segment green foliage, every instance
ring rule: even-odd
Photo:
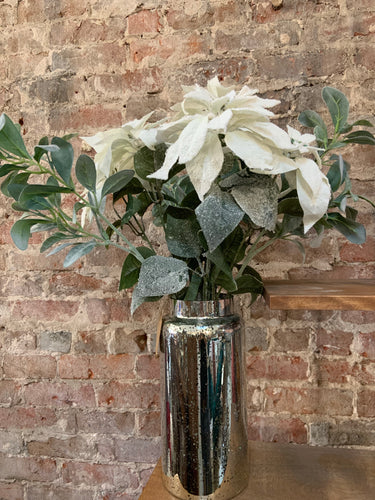
[[[143,302],[158,300],[163,294],[187,300],[214,299],[223,293],[236,294],[249,293],[254,300],[263,290],[262,278],[250,264],[257,255],[279,238],[295,244],[304,255],[304,248],[300,240],[304,238],[304,212],[293,175],[283,174],[279,183],[274,176],[250,172],[242,160],[225,150],[223,167],[208,193],[201,200],[183,164],[171,166],[166,180],[149,178],[163,166],[167,147],[163,143],[152,149],[143,146],[134,155],[133,167],[117,171],[117,165],[103,183],[103,173],[99,174],[95,162],[87,155],[78,156],[75,166],[75,185],[72,179],[74,154],[70,139],[74,136],[54,137],[51,142],[44,136],[35,147],[32,155],[28,153],[17,125],[4,114],[0,116],[0,175],[3,179],[1,190],[4,195],[13,199],[13,208],[23,214],[11,229],[12,240],[19,249],[26,250],[33,232],[40,231],[47,233],[39,251],[51,255],[65,250],[64,267],[70,266],[98,246],[122,248],[127,253],[123,263],[119,284],[120,290],[133,288],[132,312]],[[326,111],[305,110],[299,117],[301,124],[314,132],[319,150],[315,150],[315,159],[326,174],[332,193],[327,212],[313,227],[318,235],[329,229],[334,229],[353,243],[362,244],[366,238],[365,228],[357,219],[358,212],[350,203],[363,199],[375,206],[371,201],[353,192],[349,175],[351,166],[335,151],[351,144],[375,145],[375,137],[368,129],[373,125],[365,118],[349,123],[349,104],[347,98],[337,89],[326,86],[321,94]],[[154,225],[163,230],[170,257],[156,255],[159,243],[148,229],[150,216]],[[113,219],[106,218],[105,205],[107,199],[112,201]],[[68,204],[72,208],[68,214],[62,201],[66,194],[74,200]]]

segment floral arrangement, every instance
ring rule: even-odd
[[[298,121],[314,133],[301,133],[288,125],[286,132],[271,121],[274,115],[270,109],[280,101],[258,97],[257,91],[245,86],[240,90],[222,85],[215,77],[204,88],[197,85],[184,88],[183,101],[173,106],[173,117],[154,123],[149,122],[150,114],[119,127],[82,139],[96,151],[94,159],[82,153],[74,163],[74,150],[69,140],[73,136],[42,138],[31,154],[26,148],[18,127],[3,113],[0,118],[0,176],[5,178],[1,186],[3,194],[14,199],[12,209],[22,213],[10,231],[16,247],[25,251],[32,232],[43,231],[46,235],[40,250],[52,254],[67,249],[63,266],[69,266],[98,246],[116,246],[126,251],[119,283],[119,290],[133,288],[132,311],[142,303],[166,295],[185,300],[212,300],[223,294],[251,293],[254,298],[263,291],[262,278],[250,264],[253,258],[278,239],[291,240],[303,251],[301,241],[311,229],[321,236],[324,230],[334,228],[354,243],[362,244],[366,237],[365,228],[356,221],[357,212],[348,202],[366,198],[352,192],[348,164],[336,150],[353,143],[375,145],[375,137],[367,130],[372,124],[364,119],[349,124],[349,102],[343,93],[327,86],[322,93],[332,124],[328,125],[317,112],[310,110],[301,113]],[[162,228],[170,255],[157,255],[147,230],[147,222],[151,218],[154,225]],[[77,198],[69,214],[61,198],[66,195]],[[114,218],[107,216],[106,205],[111,199]]]

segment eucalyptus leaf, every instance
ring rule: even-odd
[[[18,128],[7,115],[3,113],[0,116],[0,149],[10,153],[15,156],[23,158],[30,159],[31,157],[28,153],[21,135]]]
[[[90,191],[95,191],[96,187],[96,169],[94,161],[87,155],[83,154],[78,157],[75,168],[76,177],[80,184]]]
[[[314,128],[318,125],[327,135],[327,128],[324,121],[318,113],[312,110],[307,110],[299,114],[298,120],[301,124],[305,126],[310,128]]]
[[[228,235],[235,229],[242,219],[244,215],[244,211],[239,207],[230,193],[217,190],[212,194],[208,195],[201,204],[197,207],[195,211],[197,218],[207,242],[210,252],[213,252]]]
[[[131,170],[122,170],[108,177],[104,183],[102,190],[102,196],[106,196],[106,195],[121,191],[131,181],[134,176],[134,172]]]
[[[74,154],[72,145],[68,142],[58,137],[54,137],[51,142],[59,147],[59,151],[51,151],[51,158],[54,166],[57,172],[66,184],[70,184],[71,176],[72,165],[73,165]]]
[[[343,93],[336,89],[331,87],[324,87],[322,92],[322,96],[328,108],[336,133],[340,133],[344,128],[347,124],[347,121],[349,113],[349,103],[346,97]]]
[[[332,226],[347,238],[350,242],[357,244],[361,244],[365,243],[366,239],[366,231],[363,225],[353,220],[344,217],[338,213],[330,213],[328,216],[328,220]]]
[[[40,248],[40,252],[43,253],[57,243],[58,243],[63,240],[68,239],[72,239],[72,235],[60,232],[55,232],[55,233],[44,240]]]
[[[344,137],[343,141],[346,143],[351,143],[369,145],[375,145],[375,139],[374,135],[367,131],[362,130],[360,131],[356,131],[351,133]]]
[[[64,261],[64,267],[68,267],[82,257],[91,252],[96,245],[96,240],[91,240],[84,243],[80,243],[74,244],[70,251],[67,254]]]
[[[36,224],[44,222],[40,219],[20,219],[14,223],[11,229],[10,233],[13,241],[16,246],[21,250],[27,250],[28,244],[31,234],[31,227]]]
[[[170,257],[158,256],[154,255],[146,259],[142,264],[139,276],[139,280],[137,288],[138,294],[145,297],[169,295],[177,292],[186,286],[188,279],[188,269],[187,265],[184,261]]]

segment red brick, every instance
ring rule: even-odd
[[[146,383],[133,384],[117,382],[111,382],[98,389],[98,405],[102,407],[125,408],[135,408],[152,409],[159,404],[160,397],[159,393],[160,389],[158,384]]]
[[[342,310],[341,315],[342,320],[348,323],[359,324],[359,325],[370,324],[374,324],[375,322],[375,311],[343,311]]]
[[[0,455],[0,479],[5,480],[11,480],[42,481],[53,481],[57,479],[56,462],[50,459],[43,459],[31,457],[8,457]]]
[[[373,390],[367,389],[359,392],[358,396],[357,409],[359,417],[375,417],[375,391]]]
[[[316,377],[318,385],[323,385],[327,383],[327,382],[332,383],[344,384],[350,382],[350,377],[353,373],[352,368],[349,362],[345,360],[335,359],[330,359],[325,358],[321,359],[317,359],[314,361]]]
[[[89,489],[75,488],[64,487],[56,486],[52,484],[44,485],[40,485],[32,484],[28,485],[27,492],[27,500],[91,500],[94,498],[95,492]]]
[[[342,261],[351,262],[371,262],[375,261],[375,238],[368,237],[366,242],[361,245],[354,245],[347,242],[343,244],[340,250],[340,257]]]
[[[79,486],[84,485],[96,485],[102,488],[108,487],[113,489],[113,486],[134,489],[138,488],[138,477],[136,472],[132,471],[130,467],[123,465],[97,464],[93,464],[74,461],[75,462],[65,462],[63,465],[63,481],[66,483],[72,483]]]
[[[65,407],[63,406],[86,407],[91,407],[95,406],[95,394],[92,386],[84,383],[76,383],[72,384],[62,383],[35,382],[26,386],[24,390],[25,402],[30,405],[42,406]]]
[[[107,324],[112,321],[127,322],[130,318],[130,301],[128,298],[118,299],[87,299],[85,303],[88,317],[91,323],[96,324]]]
[[[206,28],[213,25],[215,21],[213,17],[214,13],[213,9],[208,5],[204,12],[197,12],[192,15],[188,15],[185,11],[175,10],[172,9],[168,11],[166,16],[168,24],[175,30],[196,30],[200,28]]]
[[[18,320],[29,319],[44,321],[67,321],[72,319],[77,314],[79,307],[79,303],[67,300],[68,301],[60,300],[26,300],[22,301],[16,301],[13,308],[12,315],[13,319]]]
[[[24,497],[23,488],[22,484],[18,483],[0,483],[0,498],[6,500],[23,500]]]
[[[0,404],[10,406],[12,406],[19,403],[21,398],[20,393],[20,386],[13,381],[9,380],[0,380]]]
[[[4,357],[4,361],[3,368],[5,377],[14,378],[52,378],[56,376],[56,360],[53,356],[35,355],[16,355],[6,354]]]
[[[160,415],[160,411],[148,411],[146,412],[139,412],[138,417],[138,430],[141,435],[147,437],[156,437],[160,435],[161,429]]]
[[[362,362],[355,365],[353,369],[353,374],[356,381],[363,385],[375,385],[375,362],[368,360],[363,360]]]
[[[49,437],[47,441],[39,441],[33,440],[27,443],[27,449],[30,456],[42,456],[51,457],[70,458],[78,460],[85,459],[94,459],[97,452],[96,447],[96,443],[84,438],[81,436],[75,436],[62,439],[53,437]]]
[[[80,331],[77,336],[77,340],[74,344],[74,351],[78,353],[95,354],[106,353],[108,349],[105,332],[103,331]]]
[[[67,132],[68,133],[78,131],[82,134],[85,133],[91,133],[93,130],[98,129],[113,127],[115,123],[122,123],[122,118],[121,111],[114,109],[110,106],[103,104],[97,104],[95,105],[88,105],[84,107],[74,108],[67,107],[54,109],[50,112],[49,119],[51,129],[51,133],[58,134]]]
[[[375,332],[368,333],[364,333],[360,332],[357,336],[355,341],[353,345],[353,350],[357,353],[366,358],[370,359],[375,360]]]
[[[62,273],[54,273],[49,281],[49,289],[51,293],[59,295],[79,295],[88,291],[102,289],[105,287],[104,281],[91,276],[86,276],[73,272],[66,272]]]
[[[158,380],[160,376],[160,359],[154,355],[141,355],[137,357],[136,365],[136,369],[137,377],[144,379]]]
[[[248,423],[248,436],[250,440],[269,442],[290,443],[304,444],[307,443],[307,428],[305,423],[301,420],[297,418],[283,419],[279,419],[275,417],[259,416],[250,416]]]
[[[21,407],[7,408],[0,408],[0,428],[15,429],[29,429],[40,428],[54,425],[57,421],[55,411],[49,408],[42,408],[38,409],[34,408],[25,408]]]
[[[264,378],[274,380],[300,380],[307,379],[307,372],[308,366],[307,362],[296,356],[291,357],[287,356],[261,356],[253,354],[252,355],[248,354],[247,359],[247,374],[249,379],[253,379]]]
[[[145,33],[156,33],[160,31],[161,25],[158,11],[142,10],[131,15],[127,18],[128,24],[128,35],[141,35]]]
[[[106,434],[116,434],[129,435],[133,434],[135,426],[135,414],[132,412],[128,412],[124,411],[118,412],[96,410],[91,412],[83,411],[78,411],[76,414],[77,427],[79,432]]]
[[[308,349],[310,334],[310,328],[300,329],[284,329],[279,328],[273,335],[274,341],[274,348],[276,351],[289,352],[293,352],[303,351]]]
[[[134,379],[134,355],[122,354],[120,355],[106,355],[86,356],[66,355],[61,357],[59,361],[59,373],[61,378],[74,379],[100,379],[104,380],[119,379]]]
[[[319,329],[316,334],[316,352],[321,354],[342,356],[351,354],[351,345],[353,341],[353,333],[338,330],[330,331]]]
[[[312,414],[336,416],[347,416],[352,415],[353,411],[352,403],[353,395],[351,391],[347,390],[343,390],[322,388],[306,388],[268,387],[265,391],[266,403],[266,411],[273,411],[279,413],[288,413],[297,415]]]
[[[151,463],[156,463],[160,455],[160,439],[147,439],[131,437],[127,439],[117,439],[115,442],[115,449],[116,459],[121,462]]]

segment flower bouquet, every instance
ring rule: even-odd
[[[3,113],[0,118],[0,176],[4,178],[1,187],[3,194],[14,199],[13,209],[22,214],[11,229],[12,240],[19,249],[26,250],[31,233],[39,231],[47,233],[40,250],[50,255],[65,250],[64,266],[69,266],[95,248],[115,246],[125,251],[119,284],[120,290],[132,288],[132,312],[145,301],[156,300],[165,295],[184,300],[213,300],[224,294],[250,293],[254,299],[263,289],[261,277],[251,264],[257,255],[278,239],[290,240],[303,251],[301,241],[310,230],[321,236],[326,229],[336,229],[353,243],[364,243],[366,235],[363,225],[356,221],[357,210],[349,204],[365,197],[352,193],[348,164],[338,151],[351,143],[375,145],[374,135],[367,130],[373,125],[365,119],[349,123],[349,103],[343,93],[331,87],[324,87],[322,96],[332,123],[328,125],[317,112],[310,110],[300,113],[299,122],[314,133],[302,133],[289,126],[284,130],[271,121],[274,115],[270,109],[279,101],[258,97],[257,91],[245,86],[240,90],[222,85],[216,77],[202,87],[197,85],[185,87],[183,100],[172,108],[173,116],[155,123],[149,123],[151,114],[117,128],[81,138],[97,152],[93,158],[83,153],[75,160],[70,136],[51,138],[43,137],[31,152],[26,148],[18,127]],[[158,254],[149,233],[150,220],[163,231],[168,253]],[[64,196],[74,197],[72,209],[67,211]],[[113,205],[112,216],[108,215],[109,202]]]

